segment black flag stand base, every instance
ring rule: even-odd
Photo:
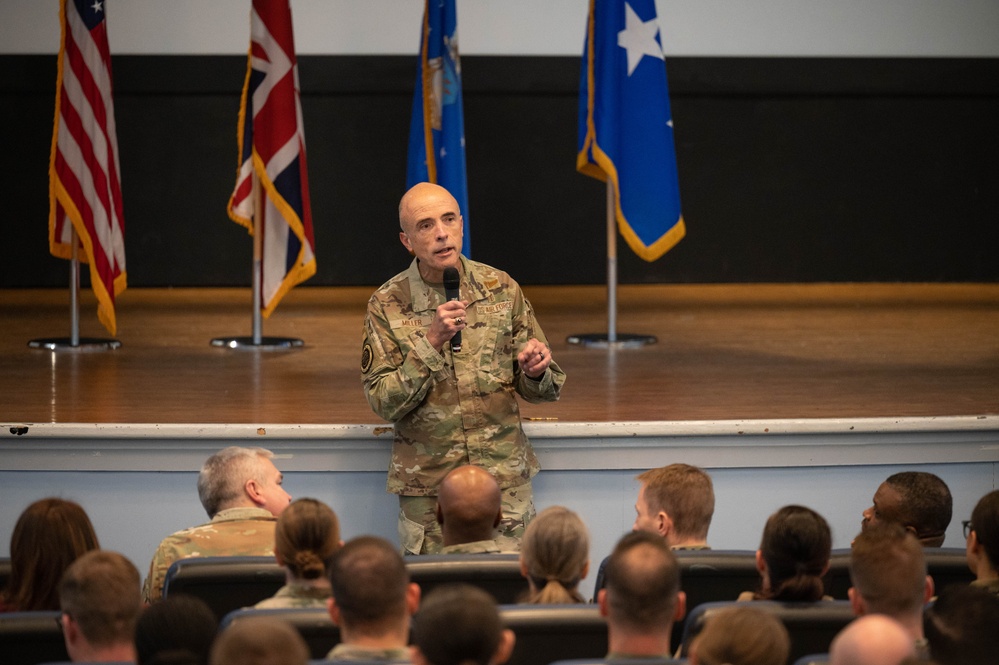
[[[620,348],[627,349],[640,347],[658,342],[657,337],[650,335],[626,334],[619,334],[612,340],[608,334],[596,334],[569,335],[566,341],[570,344],[593,348]]]
[[[295,338],[277,337],[260,337],[259,339],[249,336],[242,337],[215,338],[210,341],[211,346],[215,347],[246,350],[251,350],[255,349],[264,350],[281,350],[305,346],[303,340]]]
[[[114,339],[94,338],[79,338],[75,341],[71,338],[43,338],[28,341],[28,347],[35,349],[45,349],[54,351],[63,350],[97,351],[104,350],[112,350],[120,348],[122,344],[119,340]]]

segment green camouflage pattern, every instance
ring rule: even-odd
[[[400,495],[400,508],[398,530],[402,554],[407,555],[454,553],[443,546],[443,538],[440,526],[436,520],[436,496],[410,496]],[[536,514],[531,483],[526,483],[520,486],[503,489],[501,493],[502,515],[495,540],[479,542],[495,542],[499,552],[518,552],[525,528]]]
[[[154,555],[143,588],[143,600],[148,603],[160,600],[167,571],[174,562],[183,558],[217,556],[273,556],[276,517],[266,510],[258,508],[233,508],[218,512],[211,522],[174,533],[163,540]]]
[[[303,608],[326,608],[328,599],[332,597],[332,590],[328,587],[315,587],[292,583],[284,586],[272,597],[259,602],[252,607],[256,609]]]
[[[467,327],[462,331],[462,351],[453,354],[448,344],[439,354],[425,337],[437,307],[445,301],[443,285],[424,283],[415,260],[409,268],[381,286],[369,299],[362,343],[361,373],[367,400],[376,414],[394,424],[394,442],[387,483],[388,492],[412,496],[434,496],[442,479],[453,469],[464,464],[478,465],[492,472],[502,489],[522,485],[540,471],[538,460],[522,428],[517,396],[532,403],[558,400],[566,374],[553,361],[540,380],[532,380],[521,372],[515,356],[531,337],[549,345],[519,285],[506,273],[462,257],[461,299],[470,302],[466,310]]]
[[[485,540],[446,546],[441,549],[441,554],[488,554],[514,551],[516,550],[503,550],[497,539]]]
[[[408,647],[388,648],[369,648],[341,643],[335,646],[326,656],[326,660],[333,661],[355,661],[378,662],[411,663]]]

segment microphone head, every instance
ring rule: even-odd
[[[456,290],[459,288],[460,278],[458,270],[453,267],[446,267],[443,272],[443,283],[446,290]]]

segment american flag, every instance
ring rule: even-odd
[[[112,93],[112,78],[104,3],[100,0],[60,0],[61,41],[58,62],[56,108],[50,164],[50,196],[49,241],[51,254],[71,260],[75,251],[80,261],[89,264],[92,287],[98,299],[98,317],[111,334],[116,334],[115,299],[126,287],[124,232],[118,151]],[[82,247],[73,245],[72,233],[75,229]]]
[[[291,288],[313,275],[316,269],[311,208],[309,200],[304,130],[290,6],[287,0],[253,0],[251,12],[251,42],[238,126],[238,140],[241,150],[236,186],[228,204],[229,215],[235,221],[247,227],[251,233],[262,230],[262,315],[267,317]],[[260,210],[253,194],[255,176],[262,191]]]

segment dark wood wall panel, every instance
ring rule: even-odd
[[[999,61],[975,59],[674,58],[668,64],[687,238],[658,262],[646,264],[621,245],[619,269],[621,282],[998,281],[999,183]],[[115,56],[114,69],[125,208],[129,283],[134,286],[249,285],[250,236],[224,216],[236,169],[235,124],[246,59],[236,56]],[[605,282],[604,184],[576,173],[578,59],[566,57],[464,57],[463,64],[473,257],[507,269],[525,284],[597,284]],[[321,285],[376,285],[402,268],[408,259],[397,239],[396,205],[404,187],[406,148],[415,63],[408,57],[302,56],[300,64],[319,270],[310,283]],[[6,76],[0,83],[0,119],[6,129],[0,172],[4,195],[6,241],[0,274],[2,287],[65,286],[67,263],[47,255],[47,162],[51,142],[55,56],[0,56]]]

